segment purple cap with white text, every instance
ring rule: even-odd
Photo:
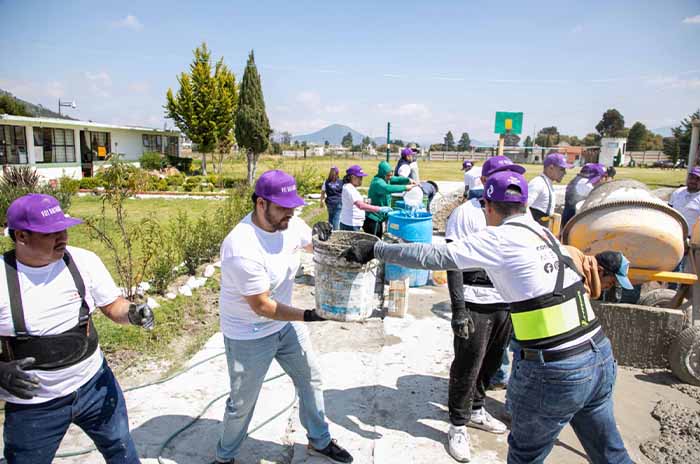
[[[551,153],[545,158],[544,163],[544,167],[552,165],[565,169],[569,169],[573,167],[573,165],[567,162],[566,154],[560,153]]]
[[[504,171],[509,171],[523,174],[526,170],[524,167],[513,163],[511,159],[505,156],[494,156],[486,160],[482,166],[482,176],[488,177],[497,172]]]
[[[81,219],[66,217],[57,199],[50,195],[42,194],[28,194],[14,200],[7,210],[7,225],[9,229],[16,230],[23,230],[46,234],[58,232],[65,230],[70,227],[83,223]]]
[[[595,184],[603,177],[607,176],[607,171],[604,165],[600,163],[586,163],[581,169],[580,174],[581,176],[589,179],[589,183]]]
[[[346,174],[348,174],[360,177],[364,177],[368,175],[362,170],[361,166],[357,165],[352,165],[346,170]]]
[[[305,204],[304,200],[297,194],[297,186],[294,177],[280,170],[271,170],[262,174],[255,183],[255,194],[262,198],[285,208],[295,208]]]
[[[484,187],[484,198],[489,201],[498,202],[521,203],[526,205],[528,194],[528,184],[524,177],[519,173],[511,171],[500,171],[489,176]]]

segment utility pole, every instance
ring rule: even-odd
[[[389,162],[390,160],[390,122],[388,122],[387,125],[387,138],[386,145],[387,143],[386,156],[386,161]]]

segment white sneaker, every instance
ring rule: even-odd
[[[481,409],[472,411],[469,426],[496,434],[504,434],[507,430],[507,426],[502,422],[496,419],[492,416],[482,407]]]
[[[453,458],[459,462],[469,462],[471,457],[470,452],[470,442],[466,426],[456,426],[451,424],[448,433],[448,451]]]

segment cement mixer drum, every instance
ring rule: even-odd
[[[640,182],[631,180],[620,180],[603,184],[594,189],[586,200],[577,214],[567,223],[562,232],[562,242],[577,247],[586,254],[593,255],[607,250],[620,251],[630,260],[631,266],[638,268],[662,271],[672,271],[683,258],[685,247],[685,239],[688,235],[688,227],[683,217],[676,211],[654,196],[648,188]]]

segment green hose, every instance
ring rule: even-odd
[[[168,437],[159,450],[157,456],[158,463],[165,464],[162,460],[161,456],[166,447],[180,434],[189,428],[197,422],[215,402],[227,396],[229,391],[218,396],[209,402],[199,414],[188,423],[176,431]],[[122,391],[125,393],[160,384],[167,382],[177,377],[202,364],[225,354],[222,352],[204,359],[172,375],[159,380],[141,385],[128,388]],[[296,392],[293,401],[283,409],[254,428],[247,433],[246,437],[265,426],[292,408],[296,403]],[[57,453],[54,458],[65,458],[74,457],[91,453],[97,450],[93,445],[92,447],[69,452]],[[282,377],[286,374],[282,373],[263,381],[265,383]]]

